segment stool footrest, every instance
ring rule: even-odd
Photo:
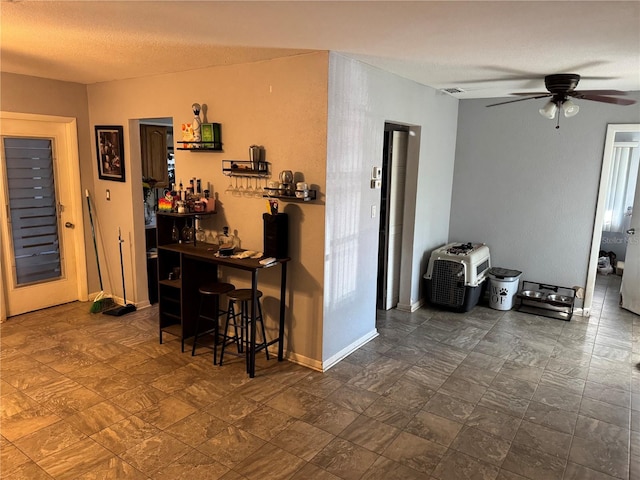
[[[220,366],[222,364],[227,345],[234,343],[237,345],[237,353],[231,353],[235,356],[246,356],[246,352],[251,348],[249,336],[252,320],[250,314],[250,306],[252,295],[251,289],[240,289],[232,292],[228,295],[229,303],[227,311],[227,316],[223,331],[221,335],[223,339],[220,358]],[[270,343],[267,342],[261,305],[259,300],[263,293],[259,289],[256,293],[256,302],[257,310],[255,313],[255,321],[260,323],[262,338],[262,343],[254,343],[255,352],[264,349],[268,361],[269,355],[267,347]],[[233,327],[235,335],[229,335],[229,327]],[[239,310],[236,314],[235,306],[239,305]],[[257,331],[258,326],[256,323],[255,327]]]

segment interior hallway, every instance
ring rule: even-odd
[[[88,314],[90,303],[74,303],[12,318],[0,326],[1,344],[1,478],[6,479],[285,479],[310,480],[403,479],[595,480],[640,478],[640,372],[633,367],[640,361],[640,317],[618,308],[619,276],[599,277],[592,318],[575,317],[567,322],[515,312],[502,312],[479,306],[465,315],[424,308],[412,314],[392,310],[378,315],[379,336],[324,374],[259,356],[256,378],[248,379],[240,360],[232,357],[222,368],[211,364],[211,350],[199,349],[196,357],[180,352],[180,342],[174,339],[159,345],[155,307],[118,318]]]

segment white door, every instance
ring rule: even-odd
[[[86,272],[83,266],[78,269],[77,263],[84,260],[82,208],[78,201],[80,197],[79,170],[75,120],[67,121],[26,120],[17,118],[16,114],[3,113],[1,120],[0,155],[0,220],[3,227],[1,232],[2,282],[4,302],[3,313],[9,316],[86,298]]]
[[[621,289],[621,306],[626,309],[640,315],[640,181],[637,181],[633,207],[630,228],[627,232],[627,243]]]

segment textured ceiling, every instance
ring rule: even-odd
[[[459,98],[505,97],[509,92],[541,91],[545,74],[565,72],[582,74],[579,89],[613,89],[640,91],[640,2],[601,1],[539,2],[520,1],[422,2],[386,1],[354,2],[345,1],[249,2],[126,1],[70,2],[3,1],[0,5],[1,34],[0,67],[3,71],[89,84],[236,63],[252,62],[318,50],[334,50],[434,88],[459,87],[467,92],[454,95]]]

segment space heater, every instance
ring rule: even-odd
[[[429,303],[460,312],[466,312],[472,309],[478,302],[481,297],[488,271],[491,265],[489,248],[483,244],[463,243],[452,243],[443,246],[433,251],[430,257],[427,271],[424,276],[425,284],[426,298]]]

